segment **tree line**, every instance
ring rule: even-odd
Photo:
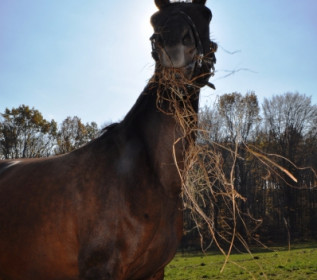
[[[244,95],[236,92],[219,96],[213,105],[201,109],[199,115],[199,129],[205,133],[198,133],[197,145],[211,145],[221,154],[224,173],[229,173],[234,169],[234,187],[244,199],[239,202],[242,216],[247,218],[236,221],[238,229],[246,240],[257,239],[264,241],[280,242],[301,239],[309,239],[317,237],[317,184],[316,180],[317,158],[317,106],[311,103],[311,98],[299,93],[287,93],[264,99],[260,107],[256,93],[251,92]],[[0,158],[4,159],[44,157],[67,153],[96,138],[100,130],[95,122],[83,124],[79,117],[67,117],[59,126],[54,120],[46,121],[38,110],[22,105],[17,108],[7,109],[1,114],[0,123]],[[190,216],[185,210],[183,247],[200,246],[200,236],[194,229],[195,225]],[[225,236],[226,227],[221,217],[225,209],[220,201],[212,206],[215,231]],[[232,156],[232,151],[236,151],[238,155],[233,163]]]
[[[235,92],[220,96],[212,106],[206,107],[200,113],[200,128],[203,132],[197,142],[201,145],[209,145],[222,156],[222,169],[229,178],[232,171],[234,179],[233,183],[241,198],[238,202],[240,211],[237,215],[237,231],[246,240],[250,242],[256,240],[270,242],[281,242],[317,238],[317,178],[316,174],[317,166],[317,106],[312,104],[310,97],[297,93],[287,93],[265,98],[260,107],[256,94],[251,92],[244,95]],[[226,214],[227,208],[224,201],[218,200],[211,204],[214,222],[214,231],[225,238],[228,225],[223,218]],[[189,246],[199,244],[200,236],[194,231],[189,230],[185,236],[183,244]],[[189,229],[196,226],[187,216],[185,223]],[[190,244],[194,239],[196,244]]]
[[[42,114],[37,110],[26,105],[22,105],[17,108],[7,109],[1,114],[0,123],[0,159],[33,158],[46,157],[70,152],[75,149],[94,139],[98,135],[99,131],[97,124],[94,122],[83,124],[80,118],[76,116],[72,117],[68,117],[59,125],[53,120],[49,121],[43,118]]]

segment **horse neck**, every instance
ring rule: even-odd
[[[187,142],[184,138],[184,133],[175,115],[168,111],[170,107],[167,100],[166,104],[159,108],[158,95],[158,86],[154,83],[149,83],[142,93],[134,106],[123,121],[133,137],[137,137],[141,141],[151,165],[157,174],[161,184],[170,191],[175,193],[179,193],[181,189],[180,178],[175,163],[175,159],[177,159],[178,168],[182,168],[185,153],[187,146]],[[196,90],[194,96],[190,102],[196,114],[198,110],[198,102],[199,90]],[[169,89],[164,89],[164,94],[170,95]],[[196,124],[192,121],[190,125],[194,127]],[[166,112],[163,111],[165,107]]]

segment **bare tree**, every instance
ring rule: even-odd
[[[259,114],[259,110],[258,101],[256,96],[254,92],[248,93],[243,97],[240,93],[225,94],[220,97],[218,103],[218,108],[220,116],[222,117],[227,131],[226,136],[230,137],[229,141],[235,142],[236,140],[246,142],[251,135],[252,129],[256,127],[260,121]]]
[[[281,152],[291,160],[294,160],[294,152],[301,139],[307,135],[316,126],[317,120],[317,106],[311,104],[311,97],[307,97],[298,93],[286,93],[283,95],[274,96],[269,100],[265,98],[263,106],[264,120],[264,129],[272,141],[274,140],[279,143]]]
[[[274,96],[270,99],[265,99],[263,106],[264,124],[262,137],[267,139],[261,140],[266,144],[262,147],[269,153],[282,155],[275,160],[290,172],[297,180],[297,184],[286,176],[271,176],[265,180],[265,184],[276,194],[273,199],[274,201],[273,205],[280,205],[274,208],[277,214],[276,219],[278,221],[277,228],[284,228],[285,234],[289,235],[289,230],[292,234],[292,237],[295,238],[303,234],[306,228],[311,226],[303,226],[304,223],[312,223],[313,221],[303,217],[310,215],[304,214],[304,210],[311,206],[308,202],[313,193],[310,194],[306,191],[300,191],[299,189],[307,188],[307,186],[313,186],[316,177],[313,171],[314,163],[309,161],[313,152],[315,140],[314,131],[316,130],[317,118],[317,106],[311,104],[311,98],[301,94],[288,92],[282,95]],[[298,168],[307,166],[313,168]],[[297,226],[302,223],[301,227]],[[307,145],[309,141],[311,144]]]

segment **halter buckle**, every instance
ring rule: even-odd
[[[202,67],[202,64],[204,55],[201,53],[200,53],[197,58],[197,62],[199,67]]]

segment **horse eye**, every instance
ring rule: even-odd
[[[182,40],[184,45],[188,45],[192,43],[192,39],[190,33],[188,32],[186,32],[185,35],[184,35]]]
[[[154,33],[150,38],[151,41],[153,46],[157,45],[158,46],[162,46],[163,44],[163,40],[160,34],[158,33]]]
[[[156,44],[158,44],[160,46],[164,45],[163,44],[163,40],[162,36],[158,33],[156,33],[155,36],[155,40]]]
[[[163,46],[164,42],[163,43],[163,39],[161,35],[158,35],[157,38],[157,43],[161,46]]]

